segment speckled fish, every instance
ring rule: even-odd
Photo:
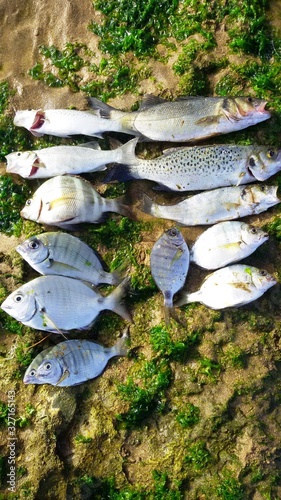
[[[26,128],[35,136],[39,137],[47,134],[62,137],[66,137],[78,134],[83,134],[88,136],[101,137],[103,132],[110,131],[122,132],[126,133],[121,124],[120,119],[125,113],[120,111],[117,120],[105,120],[101,118],[92,110],[85,111],[69,109],[53,109],[45,110],[39,109],[37,110],[18,110],[15,115],[14,120],[14,125]],[[141,135],[133,132],[126,132],[134,135]]]
[[[180,231],[176,228],[171,228],[164,233],[156,242],[153,247],[151,252],[150,261],[151,273],[157,286],[163,294],[164,298],[165,318],[167,324],[169,324],[170,316],[174,316],[173,305],[173,295],[182,288],[185,282],[189,267],[189,249]]]
[[[73,229],[73,225],[85,222],[95,223],[99,222],[105,212],[116,212],[123,215],[129,215],[131,210],[123,204],[123,200],[117,199],[106,199],[100,196],[90,183],[81,177],[71,176],[57,176],[44,182],[35,192],[32,198],[27,200],[25,207],[21,211],[21,216],[39,223],[58,226],[62,228]]]
[[[155,217],[172,220],[187,226],[204,225],[210,225],[220,221],[229,220],[260,213],[280,202],[277,196],[277,186],[268,186],[262,185],[255,185],[226,187],[204,192],[191,196],[176,204],[172,205],[160,205],[152,201],[148,196],[144,195],[141,210]]]
[[[193,293],[187,293],[183,294],[180,300],[178,300],[176,305],[179,306],[193,302],[199,302],[213,309],[223,309],[229,307],[238,307],[253,301],[257,299],[261,296],[271,287],[277,283],[274,277],[269,274],[264,270],[260,270],[254,267],[240,264],[236,264],[218,270],[206,277],[202,285],[199,290]]]
[[[100,375],[103,372],[110,358],[117,356],[124,356],[127,354],[126,341],[128,337],[126,333],[111,347],[104,347],[97,343],[85,340],[69,340],[52,347],[46,349],[36,356],[26,371],[23,380],[24,384],[50,384],[55,386],[64,387],[77,385],[94,378]]]
[[[138,139],[134,139],[116,149],[110,150],[102,150],[97,148],[97,144],[91,143],[79,146],[69,146],[65,145],[55,146],[38,150],[19,152],[21,151],[11,153],[6,156],[7,162],[7,172],[18,174],[25,178],[49,178],[57,175],[87,173],[105,170],[107,163],[118,163],[125,164],[131,161],[135,158],[134,152],[136,143]]]
[[[162,156],[151,160],[143,160],[136,157],[128,158],[128,164],[121,167],[117,165],[109,172],[106,181],[117,179],[122,182],[131,179],[145,179],[159,183],[159,189],[166,189],[177,191],[207,190],[219,187],[244,184],[260,180],[265,180],[281,169],[281,151],[265,146],[213,145],[215,146],[200,146],[176,148],[166,150]]]
[[[16,247],[19,254],[39,273],[45,275],[61,275],[83,280],[88,281],[96,285],[103,283],[114,285],[120,284],[120,279],[116,273],[110,273],[105,271],[96,252],[85,243],[78,238],[67,233],[53,232],[47,232],[36,236],[32,236]]]
[[[221,268],[233,262],[241,260],[251,254],[263,243],[268,240],[269,237],[267,233],[258,228],[240,221],[225,221],[217,224],[204,231],[197,239],[190,250],[190,261],[201,267],[209,270]]]
[[[106,297],[103,296],[90,285],[82,281],[73,278],[62,276],[41,276],[23,285],[7,297],[1,306],[4,311],[22,323],[37,330],[43,330],[56,333],[66,332],[73,329],[80,330],[90,329],[99,313],[104,310],[111,310],[130,321],[131,317],[123,303],[123,298],[127,291],[129,284],[129,278],[126,278],[111,294]]]
[[[92,105],[101,118],[111,121],[117,121],[122,125],[122,129],[134,134],[142,134],[146,139],[158,141],[171,141],[178,142],[193,141],[240,130],[270,118],[270,113],[265,109],[266,101],[249,97],[184,97],[171,102],[151,95],[146,95],[138,111],[120,114],[122,112],[95,99],[91,99]]]

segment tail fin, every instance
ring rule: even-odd
[[[111,117],[111,113],[114,109],[115,112],[115,108],[103,102],[96,98],[90,97],[89,102],[92,108],[97,115],[104,119],[110,119]]]
[[[111,310],[122,317],[126,320],[132,322],[132,318],[130,313],[126,307],[124,299],[129,289],[130,285],[130,277],[126,277],[118,286],[109,296],[105,298],[105,302],[106,308]]]
[[[138,141],[138,137],[133,139],[132,139],[121,146],[119,150],[121,154],[120,164],[121,163],[127,165],[135,165],[138,163],[138,159],[135,154],[136,144],[137,146]]]
[[[110,211],[118,213],[122,215],[131,219],[135,219],[134,218],[131,208],[126,204],[126,201],[125,196],[123,196],[113,199],[107,200],[108,207],[108,211]]]
[[[176,301],[175,306],[178,307],[194,302],[198,302],[200,301],[198,297],[198,292],[190,293],[185,292],[185,293],[182,294],[180,298]]]
[[[153,208],[155,204],[144,192],[143,195],[141,202],[140,210],[147,214],[152,215],[154,215],[154,211]]]
[[[126,356],[128,352],[127,342],[129,338],[129,328],[126,328],[126,329],[121,337],[117,340],[115,344],[112,348],[112,356]]]
[[[180,319],[175,310],[174,306],[169,307],[165,305],[164,310],[165,317],[165,321],[167,328],[170,324],[170,319],[173,318],[176,322],[185,327],[186,325],[186,323],[182,320]]]

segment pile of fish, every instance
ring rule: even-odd
[[[100,223],[105,212],[112,212],[131,217],[131,210],[124,197],[112,200],[103,197],[79,174],[105,170],[109,164],[115,163],[113,167],[107,170],[105,182],[114,180],[145,179],[157,183],[159,189],[175,192],[201,191],[173,205],[159,205],[144,194],[141,199],[141,210],[155,217],[168,219],[187,226],[216,224],[204,232],[189,249],[180,231],[175,227],[168,230],[156,241],[151,253],[151,273],[164,298],[165,320],[168,325],[171,317],[177,318],[174,307],[197,301],[215,309],[241,306],[259,297],[277,281],[265,271],[243,264],[233,264],[251,254],[260,245],[268,239],[268,235],[260,229],[234,219],[262,212],[280,202],[275,185],[256,184],[256,181],[265,181],[281,169],[281,151],[267,146],[211,145],[192,145],[167,149],[160,157],[150,160],[139,159],[135,151],[138,141],[196,142],[251,126],[270,118],[264,100],[247,97],[186,97],[171,101],[148,95],[143,100],[139,109],[133,112],[118,110],[96,99],[91,99],[92,109],[87,111],[57,109],[17,111],[14,120],[15,125],[27,128],[35,137],[47,134],[63,137],[79,134],[101,138],[104,132],[119,132],[135,136],[125,144],[113,150],[101,150],[95,141],[76,146],[61,145],[34,151],[14,152],[7,155],[7,172],[31,179],[48,179],[37,189],[21,211],[21,216],[39,223],[72,231],[82,222]],[[122,280],[117,274],[105,272],[95,252],[79,239],[66,233],[47,232],[28,239],[17,247],[19,253],[41,276],[25,284],[11,294],[1,306],[5,311],[23,323],[36,329],[57,333],[90,329],[100,311],[109,309],[131,322],[131,317],[123,302],[129,283],[129,277]],[[101,374],[111,356],[126,355],[126,333],[111,349],[85,340],[69,340],[42,352],[31,364],[24,377],[24,383],[48,383],[60,386],[75,385]],[[214,272],[207,277],[197,292],[183,291],[190,262]],[[100,282],[118,286],[110,295],[105,297],[95,288]],[[174,295],[180,291],[182,295],[174,302]]]

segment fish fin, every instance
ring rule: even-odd
[[[121,163],[127,165],[136,165],[138,162],[138,158],[136,157],[135,150],[139,139],[140,138],[136,137],[127,142],[120,147],[119,150],[121,152],[122,156]]]
[[[196,125],[203,125],[201,126],[210,125],[217,125],[219,121],[220,117],[219,115],[217,116],[213,115],[209,115],[196,121],[195,124]]]
[[[200,293],[200,289],[199,291],[192,293],[182,293],[180,297],[176,300],[175,305],[175,307],[180,307],[187,304],[194,302],[200,302],[200,297],[199,299]]]
[[[67,378],[70,376],[70,371],[69,373],[68,369],[64,369],[63,373],[59,380],[57,381],[55,385],[58,386]]]
[[[60,330],[51,318],[46,312],[46,311],[45,307],[40,306],[37,299],[36,299],[38,304],[40,308],[39,311],[42,317],[44,323],[46,320],[53,329],[55,334],[56,333],[60,334],[65,338],[66,338],[62,331]]]
[[[128,354],[128,350],[129,350],[127,345],[129,338],[129,328],[127,327],[121,337],[119,337],[112,349],[113,356],[125,356]]]
[[[153,106],[161,104],[168,102],[166,99],[156,96],[152,94],[145,94],[142,100],[139,108],[138,111],[143,111],[152,107]]]
[[[104,119],[110,119],[111,117],[111,112],[117,108],[115,108],[103,102],[96,98],[90,97],[89,102],[92,108],[97,115]]]
[[[105,176],[103,179],[103,183],[107,184],[108,183],[118,180],[120,182],[124,182],[138,178],[138,176],[135,176],[132,172],[132,168],[128,165],[122,165],[118,164],[108,168]]]
[[[166,326],[169,326],[171,322],[171,318],[175,320],[176,322],[185,327],[186,327],[186,323],[179,317],[175,310],[174,306],[170,307],[166,307],[164,308],[165,320]]]
[[[97,150],[101,150],[101,148],[98,142],[96,141],[90,141],[86,143],[84,143],[79,145],[79,147],[81,147]]]
[[[132,323],[132,317],[125,304],[124,299],[129,289],[130,285],[130,277],[126,277],[109,296],[104,300],[108,302],[108,308],[128,321]]]
[[[37,132],[38,131],[30,130],[31,134],[36,137],[41,137],[45,134],[41,133]]]
[[[114,209],[111,211],[116,212],[123,216],[133,219],[135,218],[131,209],[126,203],[125,195],[111,200],[113,203],[114,201]]]
[[[145,213],[151,215],[153,215],[153,210],[154,202],[144,193],[143,193],[141,206],[140,209]]]
[[[65,205],[66,202],[73,199],[73,197],[68,195],[64,195],[66,196],[62,196],[50,202],[46,202],[46,206],[48,203],[48,211],[53,210],[64,205]],[[72,216],[70,220],[77,214],[75,213],[76,214]]]

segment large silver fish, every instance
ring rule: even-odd
[[[104,310],[109,310],[113,311],[129,321],[131,321],[131,317],[123,303],[123,298],[127,291],[129,284],[129,278],[127,278],[108,296],[104,297],[91,286],[82,281],[72,278],[61,276],[41,276],[23,285],[8,296],[1,306],[4,311],[22,323],[37,330],[43,330],[56,333],[66,332],[74,329],[79,330],[90,329],[99,313]]]
[[[91,143],[79,146],[69,146],[65,145],[55,146],[38,150],[27,151],[21,152],[19,151],[11,153],[6,156],[7,162],[7,172],[18,174],[25,178],[49,178],[57,175],[86,173],[105,170],[107,164],[114,162],[124,164],[132,162],[135,157],[134,152],[136,143],[138,139],[134,139],[114,150],[102,150],[97,148],[95,143]]]
[[[158,287],[163,294],[164,298],[165,320],[168,325],[170,320],[170,315],[174,316],[173,305],[173,295],[182,288],[185,282],[189,267],[189,249],[180,231],[176,228],[172,228],[168,230],[157,240],[152,249],[150,257],[150,261],[151,273]]]
[[[149,197],[145,195],[141,209],[142,211],[155,217],[167,219],[175,221],[187,226],[204,225],[210,225],[218,222],[260,213],[280,202],[277,196],[277,186],[268,186],[260,184],[261,185],[237,186],[220,188],[200,193],[189,197],[174,205],[160,205],[152,201]]]
[[[229,307],[238,307],[251,302],[257,299],[261,296],[271,287],[277,282],[275,278],[269,274],[264,270],[260,270],[252,266],[236,264],[218,270],[206,277],[199,290],[193,293],[184,293],[175,305],[179,306],[194,302],[199,302],[213,309],[223,309]]]
[[[25,207],[21,211],[21,216],[39,223],[58,226],[63,228],[72,229],[73,225],[85,222],[98,223],[101,219],[104,212],[116,212],[125,215],[130,215],[130,210],[118,199],[106,199],[99,195],[90,183],[81,177],[67,176],[57,176],[46,181],[36,190],[31,199],[27,200]]]
[[[106,366],[110,358],[117,356],[124,356],[127,354],[126,341],[128,337],[125,333],[112,347],[104,347],[94,342],[83,340],[69,340],[52,347],[46,349],[36,356],[26,371],[23,380],[25,384],[49,384],[61,387],[73,386],[94,378],[101,374]]]
[[[190,249],[190,260],[203,268],[211,270],[223,267],[233,262],[241,260],[253,253],[261,244],[268,240],[269,237],[267,233],[258,228],[240,221],[225,221],[217,224],[209,228],[200,235]]]
[[[92,110],[85,111],[69,109],[53,109],[45,110],[40,109],[36,110],[18,110],[15,115],[13,123],[17,126],[23,127],[30,131],[33,135],[39,137],[48,134],[60,137],[67,137],[72,135],[81,134],[97,137],[102,137],[102,133],[107,131],[126,132],[123,128],[120,120],[125,113],[120,111],[116,120],[105,120],[101,118]],[[136,135],[141,135],[137,133],[127,132]]]
[[[207,190],[219,187],[246,184],[257,180],[262,181],[273,175],[281,169],[281,150],[276,149],[265,146],[213,145],[215,146],[202,146],[186,147],[169,149],[160,157],[150,160],[143,160],[136,157],[128,158],[128,164],[121,167],[117,165],[109,172],[106,181],[117,179],[121,181],[132,179],[147,179],[158,183],[162,189],[169,189],[175,191],[186,191]]]
[[[105,271],[97,254],[85,243],[79,239],[67,233],[53,232],[47,232],[36,236],[32,236],[16,247],[19,254],[39,273],[45,275],[49,275],[53,274],[66,276],[88,281],[94,284],[105,283],[113,285],[120,283],[120,279],[116,273],[110,273]]]
[[[135,135],[140,134],[149,140],[181,142],[198,140],[243,129],[270,118],[270,113],[265,109],[266,101],[259,99],[248,97],[184,97],[171,102],[151,95],[146,95],[138,111],[127,113],[122,112],[95,99],[91,99],[92,106],[102,119],[108,119],[109,123],[117,121],[123,130]]]

